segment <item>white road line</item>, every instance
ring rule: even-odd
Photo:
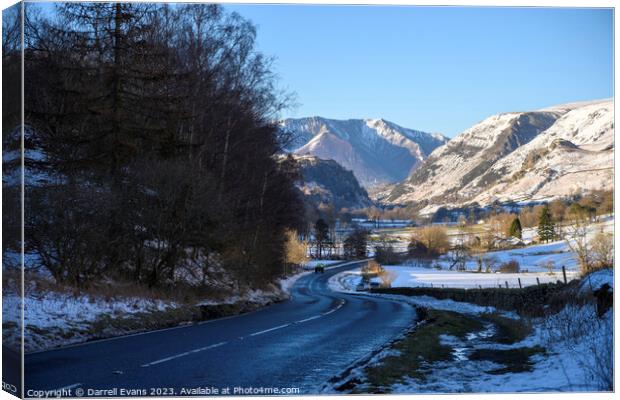
[[[289,324],[285,324],[261,331],[250,334],[249,336],[255,336],[263,334],[269,332],[287,327],[291,325],[290,322]]]
[[[226,342],[222,342],[196,349],[175,355],[158,360],[145,364],[141,365],[141,367],[148,367],[169,361],[186,356],[192,354],[219,347],[228,343]]]
[[[323,316],[321,315],[317,315],[312,317],[311,317],[294,322],[297,323],[301,323],[309,321],[320,318]]]
[[[338,310],[344,306],[345,302],[346,301],[342,300],[341,301],[338,306],[333,309],[330,310],[321,314],[321,316],[325,316],[333,313]]]
[[[56,352],[71,348],[94,345],[98,343],[126,339],[132,337],[154,334],[172,330],[190,328],[197,325],[207,324],[244,316],[249,314],[258,313],[264,309],[259,309],[247,313],[235,315],[194,323],[180,325],[178,326],[160,329],[144,332],[140,332],[119,336],[102,339],[93,340],[64,346],[56,348],[29,352],[25,353],[25,355],[30,355],[48,352]],[[342,267],[371,260],[372,258],[359,260],[348,262],[327,267],[326,269]]]

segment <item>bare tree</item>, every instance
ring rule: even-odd
[[[429,225],[421,228],[416,231],[412,237],[412,240],[418,241],[424,245],[429,255],[435,255],[442,254],[448,251],[450,247],[450,242],[445,227]]]

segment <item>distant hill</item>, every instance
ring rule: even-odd
[[[453,206],[474,202],[484,205],[497,201],[524,201],[557,197],[584,190],[613,188],[614,117],[613,100],[598,101],[567,104],[529,112],[515,112],[493,115],[463,132],[446,144],[438,148],[403,182],[395,186],[385,198],[388,203],[417,203],[427,207],[428,212],[442,205]]]
[[[294,139],[287,150],[297,155],[312,155],[326,160],[331,159],[353,172],[362,186],[368,188],[373,186],[399,182],[407,178],[414,169],[437,147],[447,142],[447,138],[440,134],[432,134],[405,128],[383,119],[361,119],[337,120],[318,117],[287,119],[280,122],[280,127],[293,135]]]
[[[323,160],[313,156],[296,156],[295,158],[300,166],[300,170],[303,180],[298,186],[307,201],[318,207],[321,203],[333,205],[336,211],[345,208],[353,209],[369,207],[372,203],[365,189],[360,186],[353,173],[332,160]]]

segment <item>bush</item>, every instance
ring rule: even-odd
[[[502,264],[501,264],[499,268],[499,272],[504,273],[517,273],[520,271],[520,267],[519,263],[515,260],[511,260],[507,262]]]
[[[429,252],[428,249],[425,244],[418,240],[414,238],[412,238],[408,246],[408,252],[409,256],[414,257],[427,257]]]
[[[377,246],[375,249],[375,255],[374,257],[376,261],[382,264],[392,265],[396,264],[400,262],[400,258],[391,245],[385,246]]]
[[[446,253],[450,247],[450,242],[445,227],[431,225],[420,228],[412,237],[409,246],[409,250],[410,254],[417,251],[418,252],[425,247],[426,249],[427,256],[437,256]]]

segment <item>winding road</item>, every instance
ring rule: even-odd
[[[229,388],[231,394],[315,394],[324,382],[401,333],[416,317],[415,310],[409,305],[385,299],[334,292],[328,286],[328,278],[342,271],[358,267],[360,262],[329,268],[322,274],[303,275],[293,286],[291,299],[248,314],[208,321],[192,325],[92,342],[60,349],[26,355],[26,397],[33,397],[37,390],[72,389],[71,395],[80,394],[95,396],[126,395],[205,395],[207,390],[222,392]],[[127,389],[139,389],[147,392],[132,392]],[[101,391],[117,388],[117,393]]]

